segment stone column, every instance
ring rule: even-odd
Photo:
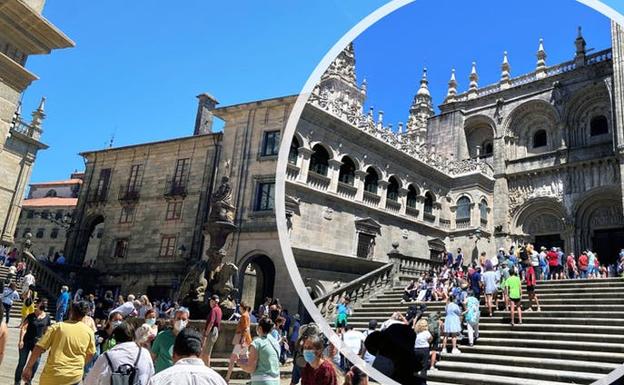
[[[362,202],[363,198],[364,188],[364,181],[367,174],[366,171],[358,170],[356,170],[354,174],[355,174],[354,187],[358,188],[357,189],[355,200],[359,202]]]
[[[620,167],[620,174],[621,192],[624,192],[624,99],[624,28],[612,20],[611,23],[612,49],[613,76],[612,84],[612,88],[614,111],[614,127],[615,131],[616,153],[619,159]],[[621,194],[623,200],[624,194]]]
[[[330,178],[330,183],[328,191],[336,194],[337,190],[340,168],[343,162],[335,159],[330,159],[328,163],[329,163],[328,177]]]
[[[390,182],[381,180],[379,181],[378,182],[378,194],[380,197],[379,205],[378,207],[382,209],[382,210],[386,208],[387,194],[387,188]]]
[[[398,200],[401,205],[399,213],[401,215],[406,215],[407,199],[407,195],[409,191],[409,190],[404,188],[400,188],[399,191],[399,198]]]
[[[416,218],[420,221],[423,221],[424,219],[424,207],[425,197],[420,195],[418,195],[416,201],[416,207],[418,211],[418,218]]]
[[[479,210],[475,208],[478,207],[475,203],[476,202],[472,202],[470,205],[470,226],[473,227],[480,227],[480,221]]]
[[[441,205],[442,204],[438,202],[434,202],[433,205],[433,214],[435,217],[434,222],[434,226],[439,228],[440,224]]]
[[[307,183],[307,178],[309,169],[310,159],[311,155],[314,154],[312,150],[301,146],[298,150],[301,158],[300,165],[300,169],[299,174],[298,181],[303,183]]]
[[[449,225],[450,229],[455,230],[457,227],[456,219],[457,217],[456,213],[457,207],[456,205],[452,205],[454,206],[450,206],[450,210],[451,214],[450,223]]]

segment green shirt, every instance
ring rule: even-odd
[[[279,344],[272,336],[267,336],[263,337],[256,337],[251,344],[257,351],[258,355],[258,359],[256,369],[252,375],[251,383],[254,385],[260,385],[279,384],[280,370],[279,355],[278,353],[280,349]],[[272,377],[276,380],[267,380]],[[261,380],[262,376],[266,379]]]
[[[504,286],[509,288],[509,298],[514,299],[519,299],[521,296],[521,282],[519,277],[517,276],[512,276],[507,279]]]
[[[157,357],[154,363],[155,374],[172,366],[173,364],[172,357],[173,351],[173,347],[175,340],[175,336],[171,330],[164,330],[157,335],[153,342],[151,350]]]

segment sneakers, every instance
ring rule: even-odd
[[[461,354],[461,351],[457,348],[456,348],[452,350],[451,354],[455,355],[460,354]]]
[[[438,371],[438,368],[434,366],[430,368],[429,371]]]

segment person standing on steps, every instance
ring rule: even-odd
[[[541,311],[541,310],[538,298],[535,292],[537,277],[536,273],[533,266],[529,266],[527,270],[525,281],[526,281],[527,291],[529,302],[529,307],[528,311],[532,311],[532,304],[534,301],[537,306],[537,312]]]
[[[21,298],[17,291],[15,282],[11,282],[8,286],[4,288],[2,295],[2,301],[4,309],[5,314],[5,321],[8,327],[10,316],[10,311],[14,302]]]
[[[467,309],[464,313],[464,318],[467,325],[469,345],[473,346],[474,342],[479,338],[479,326],[480,310],[479,308],[480,304],[478,298],[471,296],[467,298],[466,309]]]
[[[568,274],[568,278],[571,279],[575,279],[577,276],[577,268],[574,253],[571,253],[567,256],[566,261],[567,268]]]
[[[484,287],[485,295],[485,303],[488,308],[489,315],[491,318],[493,313],[492,311],[493,303],[493,299],[497,292],[497,277],[496,273],[493,269],[491,262],[487,261],[485,265],[486,272],[481,276],[481,280]]]
[[[203,347],[202,358],[206,366],[210,367],[211,357],[212,351],[215,344],[218,339],[219,335],[220,326],[222,318],[222,311],[219,305],[219,296],[215,294],[211,296],[209,303],[211,310],[207,319],[203,334]]]
[[[455,299],[452,293],[446,303],[446,315],[444,323],[444,333],[445,333],[442,344],[442,355],[447,354],[446,345],[447,347],[447,339],[451,337],[452,345],[452,354],[460,354],[461,352],[457,347],[457,336],[461,331],[461,308],[455,303]]]
[[[515,271],[511,269],[510,273],[510,277],[507,279],[505,284],[507,288],[511,307],[511,325],[514,326],[515,316],[515,312],[516,306],[518,309],[518,314],[519,324],[522,324],[522,312],[521,305],[522,291],[521,282]]]

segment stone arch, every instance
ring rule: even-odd
[[[316,145],[323,147],[327,152],[329,156],[329,159],[335,159],[337,158],[337,154],[335,150],[329,145],[321,141],[312,141],[314,142],[310,142],[310,149],[313,149]]]
[[[342,163],[339,169],[339,182],[344,183],[350,185],[354,185],[355,181],[355,171],[358,170],[359,162],[353,156],[344,154],[339,158]]]
[[[558,148],[561,141],[561,136],[559,128],[560,117],[558,112],[550,103],[540,99],[536,99],[523,103],[512,110],[507,119],[504,125],[506,134],[513,138],[510,145],[509,152],[509,157],[512,159],[521,158],[532,155],[554,150]],[[545,130],[548,145],[535,148],[533,146],[533,139],[536,133],[541,130]]]
[[[586,249],[595,250],[599,255],[599,259],[613,262],[624,240],[624,217],[622,213],[622,200],[621,193],[617,187],[599,187],[589,191],[576,203],[574,211],[575,215],[576,247],[579,252]]]
[[[466,119],[464,123],[464,131],[466,146],[466,151],[462,154],[464,159],[470,158],[483,157],[481,158],[492,156],[493,152],[493,141],[495,135],[496,125],[494,121],[489,117],[481,114],[472,116]],[[486,151],[485,146],[488,146],[492,151]],[[477,152],[477,145],[479,149]]]
[[[76,243],[71,255],[69,257],[72,263],[82,265],[87,252],[88,247],[97,226],[105,222],[105,217],[100,213],[94,213],[87,216],[82,222],[78,230],[77,235]]]
[[[364,166],[360,169],[365,172],[370,168],[374,169],[378,176],[380,181],[382,180],[386,180],[386,174],[382,168],[374,164],[364,164]]]
[[[567,225],[569,223],[563,205],[556,199],[548,197],[540,197],[527,200],[517,211],[512,221],[513,225],[513,234],[520,237],[525,241],[529,241],[533,243],[538,247],[542,246],[549,247],[559,247],[563,248],[572,241],[571,240]]]
[[[254,250],[246,255],[241,261],[239,266],[238,281],[238,288],[240,293],[241,299],[245,301],[254,309],[264,302],[264,297],[273,297],[276,274],[275,264],[265,251],[259,250]]]
[[[583,88],[575,92],[566,105],[564,112],[565,114],[565,121],[568,128],[568,133],[567,142],[569,147],[576,147],[599,142],[607,142],[612,139],[614,126],[611,111],[611,101],[609,92],[604,82]],[[607,120],[608,128],[607,134],[595,136],[590,136],[590,127],[592,119],[599,116],[603,116]]]

